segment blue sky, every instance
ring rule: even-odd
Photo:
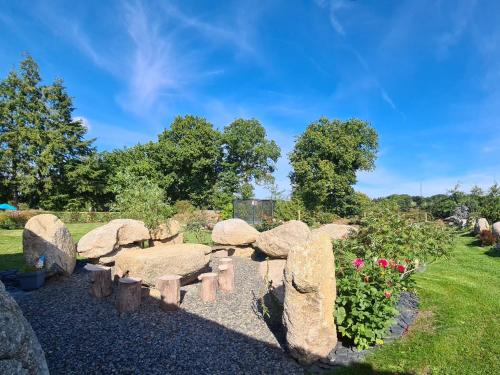
[[[4,77],[20,60],[23,51],[29,52],[40,65],[44,79],[63,78],[76,106],[75,116],[82,118],[89,128],[89,137],[97,137],[96,146],[101,150],[128,146],[154,139],[177,115],[194,114],[205,117],[220,129],[238,117],[256,117],[266,128],[269,136],[281,146],[283,155],[278,163],[277,184],[289,192],[287,153],[292,150],[295,138],[313,121],[322,116],[345,119],[355,117],[369,121],[379,133],[380,150],[375,172],[359,174],[356,188],[374,197],[395,193],[418,194],[421,186],[424,195],[443,193],[459,181],[465,190],[476,184],[485,188],[500,178],[500,45],[500,2],[465,0],[407,0],[227,1],[20,1],[0,0],[0,76]],[[268,194],[260,187],[257,194],[262,197]]]

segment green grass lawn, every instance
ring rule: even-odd
[[[22,229],[16,230],[0,230],[0,271],[6,269],[19,268],[24,264],[22,253]],[[85,234],[91,230],[102,224],[98,223],[85,223],[81,224],[66,224],[74,240],[77,241]]]
[[[415,275],[421,304],[419,317],[412,329],[405,337],[391,344],[381,348],[367,358],[365,364],[344,369],[335,374],[496,374],[500,374],[500,252],[476,246],[475,238],[463,235],[458,240],[450,259],[439,261],[430,265],[425,273]]]

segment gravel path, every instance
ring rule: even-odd
[[[138,312],[119,316],[114,306],[114,295],[102,300],[93,299],[88,293],[86,272],[80,269],[69,278],[51,279],[42,289],[27,293],[13,293],[36,333],[45,352],[51,374],[278,374],[303,374],[303,369],[283,352],[265,323],[255,312],[255,298],[262,290],[262,282],[258,276],[257,263],[250,260],[235,257],[236,281],[236,292],[229,294],[219,293],[217,303],[202,303],[197,296],[198,284],[182,287],[182,310],[173,313],[160,310],[155,300],[145,299]]]

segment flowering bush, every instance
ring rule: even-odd
[[[379,259],[367,260],[356,258],[338,269],[339,280],[337,285],[336,316],[336,321],[339,333],[344,337],[352,341],[360,350],[376,343],[382,345],[384,335],[390,326],[397,311],[396,306],[397,300],[401,292],[409,287],[409,282],[406,263],[383,258]]]
[[[336,260],[337,286],[336,319],[340,335],[349,339],[360,349],[366,348],[370,345],[381,342],[397,311],[395,307],[401,291],[411,288],[411,274],[423,264],[447,255],[453,240],[453,233],[447,228],[432,222],[421,222],[416,218],[400,211],[397,206],[390,203],[374,205],[361,221],[360,231],[357,236],[346,240],[336,241],[334,245]]]

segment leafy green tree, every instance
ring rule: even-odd
[[[213,125],[203,118],[188,115],[184,117],[177,116],[174,120],[169,129],[164,130],[158,137],[157,152],[154,157],[157,161],[162,176],[160,185],[164,188],[168,197],[175,201],[180,200],[189,200],[197,206],[207,206],[211,199],[211,194],[218,178],[222,156],[221,147],[221,137],[220,132],[213,128]]]
[[[356,204],[353,186],[356,182],[356,172],[363,170],[373,170],[378,144],[378,137],[376,132],[367,122],[357,119],[343,120],[331,120],[324,117],[311,124],[297,140],[293,152],[289,155],[293,170],[290,176],[294,195],[303,201],[307,209],[314,211],[321,209],[341,215],[349,215],[354,213]]]
[[[139,177],[129,172],[120,172],[120,178],[124,185],[116,188],[115,192],[116,196],[116,201],[112,207],[116,211],[120,212],[122,217],[129,218],[143,221],[149,229],[155,229],[173,215],[174,211],[173,207],[167,202],[163,190],[156,184],[150,180],[144,177]]]
[[[280,156],[281,152],[279,146],[272,140],[267,140],[265,128],[255,119],[240,119],[234,121],[229,125],[225,127],[223,134],[223,146],[224,152],[223,169],[225,173],[231,173],[238,178],[237,191],[244,200],[253,197],[253,182],[258,184],[263,183],[272,183],[274,180],[272,174],[275,170],[275,164]]]

